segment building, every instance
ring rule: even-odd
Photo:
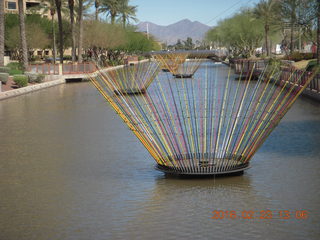
[[[49,8],[45,8],[46,4],[44,3],[40,0],[23,0],[24,7],[23,5],[23,7],[26,14],[30,13],[34,13],[34,12],[42,15],[43,16],[48,17],[50,16],[49,12]],[[9,13],[18,14],[18,0],[4,0],[5,2],[4,7],[5,5],[5,13]]]

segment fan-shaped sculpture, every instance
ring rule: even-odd
[[[149,86],[156,76],[160,70],[160,66],[158,62],[154,61],[149,61],[145,62],[140,62],[115,69],[104,73],[105,77],[112,81],[114,86],[114,92],[117,94],[143,94]]]
[[[189,78],[193,77],[193,76],[198,69],[201,63],[206,57],[206,53],[196,53],[196,54],[190,51],[181,51],[177,53],[174,52],[162,54],[154,54],[153,57],[162,64],[163,68],[163,69],[167,69],[172,73],[174,77],[179,78]],[[190,56],[192,56],[192,58],[190,59],[186,59]]]
[[[176,52],[158,53],[153,55],[153,56],[162,66],[162,70],[166,72],[170,72],[173,74],[177,71],[180,66],[185,62],[188,56],[188,52],[184,51],[182,52]]]
[[[174,77],[179,78],[192,78],[196,71],[197,71],[201,64],[204,59],[200,58],[196,58],[194,59],[188,59],[182,64],[173,72],[172,73]]]
[[[118,95],[113,93],[117,87],[112,79],[102,74],[91,78],[92,82],[142,143],[157,162],[157,169],[170,173],[183,174],[209,175],[230,173],[244,170],[249,166],[249,162],[253,155],[266,139],[292,105],[296,99],[308,84],[313,76],[307,76],[302,72],[295,71],[289,74],[267,67],[261,74],[257,81],[251,81],[252,75],[250,73],[244,81],[234,81],[230,70],[225,66],[221,66],[222,71],[207,65],[202,72],[202,76],[192,79],[184,79],[180,81],[171,81],[168,77],[164,77],[165,73],[158,75],[144,95],[125,95],[120,90]]]

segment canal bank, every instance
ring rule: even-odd
[[[0,100],[18,96],[32,92],[47,88],[61,84],[66,83],[66,82],[65,78],[61,78],[59,75],[58,79],[54,80],[46,81],[45,82],[33,85],[15,89],[3,92],[0,92]]]

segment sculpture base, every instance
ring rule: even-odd
[[[174,74],[172,75],[176,78],[192,78],[193,76],[193,74]]]
[[[114,90],[114,93],[117,95],[136,95],[143,94],[147,91],[144,89],[130,89],[126,90]]]
[[[190,168],[178,168],[168,167],[163,165],[157,164],[155,167],[156,170],[161,171],[169,175],[181,176],[200,177],[221,176],[236,176],[241,175],[245,172],[243,171],[249,168],[250,168],[249,163],[244,163],[235,167],[229,168],[223,168],[221,165],[220,167],[216,166],[209,166],[201,167],[201,166]]]

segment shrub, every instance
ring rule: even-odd
[[[7,73],[0,73],[0,81],[4,84],[6,84],[8,80],[9,76],[9,74]]]
[[[29,83],[33,83],[36,82],[37,78],[37,74],[30,72],[25,72],[26,77],[27,75],[28,81]]]
[[[0,67],[0,73],[9,73],[10,69],[11,68],[5,67]]]
[[[315,60],[313,60],[309,62],[306,68],[306,71],[313,71],[314,69],[317,65],[317,61]]]
[[[16,83],[18,87],[24,87],[28,85],[28,77],[25,75],[15,75],[13,79],[15,83]]]
[[[63,60],[72,60],[72,56],[69,55],[65,55],[63,58]]]
[[[146,58],[143,56],[138,56],[138,61],[144,60]]]
[[[9,75],[16,75],[23,74],[23,68],[21,64],[22,63],[15,62],[11,62],[13,63],[9,63],[7,66],[9,69],[10,67]]]
[[[313,53],[306,53],[294,52],[292,53],[285,58],[285,59],[295,61],[307,60],[312,59],[315,57]]]
[[[44,81],[45,75],[43,74],[38,74],[36,77],[36,78],[35,82],[40,83]]]

